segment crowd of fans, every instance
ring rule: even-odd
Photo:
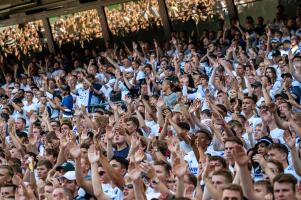
[[[107,7],[105,9],[106,14],[109,28],[113,35],[126,35],[127,33],[136,32],[143,30],[147,30],[162,26],[160,17],[159,13],[159,9],[157,0],[140,0],[138,1],[132,1],[120,4],[119,3],[120,7],[113,8]]]
[[[28,65],[24,64],[22,58],[11,51],[1,50],[0,65],[4,79],[0,91],[0,199],[35,199],[60,200],[85,199],[144,200],[148,199],[243,200],[301,200],[301,186],[298,182],[301,176],[301,112],[301,5],[297,6],[296,17],[288,17],[283,8],[279,5],[274,22],[267,25],[262,17],[241,19],[231,19],[231,27],[226,27],[223,20],[219,21],[219,30],[206,32],[200,37],[184,32],[172,33],[171,38],[163,43],[158,42],[134,41],[130,44],[107,44],[106,48],[85,48],[78,52],[70,48],[68,53],[45,54],[42,58],[33,57]]]
[[[55,22],[52,25],[52,31],[55,42],[60,46],[65,43],[77,41],[83,42],[92,40],[95,38],[102,38],[100,21],[98,15],[97,10],[93,9],[95,10],[90,10],[68,15],[55,18]]]
[[[34,21],[36,22],[32,22],[16,26],[12,26],[6,27],[1,29],[0,34],[0,41],[1,49],[2,51],[15,54],[15,56],[17,56],[21,57],[25,55],[32,55],[36,52],[41,52],[44,48],[45,41],[43,41],[43,33],[44,31],[42,27],[42,21]]]

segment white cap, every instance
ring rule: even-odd
[[[65,178],[72,181],[75,180],[76,180],[76,178],[75,171],[70,171],[66,172],[63,176]]]

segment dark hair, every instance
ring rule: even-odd
[[[233,177],[230,171],[226,169],[220,169],[222,170],[214,171],[212,175],[212,176],[216,175],[217,176],[223,176],[225,179],[227,183],[232,183],[233,179]]]
[[[195,187],[197,187],[197,179],[195,175],[191,173],[187,173],[189,174],[185,174],[187,175],[189,180],[194,186]]]
[[[121,167],[125,169],[128,169],[129,161],[126,159],[122,157],[114,156],[113,156],[111,160],[111,161],[114,160],[121,164]]]
[[[237,184],[232,184],[232,183],[228,185],[223,188],[223,192],[225,190],[229,190],[236,191],[240,193],[241,199],[243,199],[243,192],[241,186]]]
[[[221,163],[222,164],[222,168],[226,169],[227,168],[227,164],[225,159],[223,157],[219,156],[210,156],[209,158],[209,162],[212,161],[217,161]]]
[[[237,144],[243,146],[243,142],[237,137],[235,136],[230,137],[226,138],[224,144],[226,144],[228,142],[232,142]]]
[[[63,125],[67,125],[69,128],[70,129],[72,130],[73,126],[72,127],[72,122],[69,120],[63,120],[60,126],[62,127]]]
[[[266,180],[260,180],[256,182],[255,181],[254,185],[258,185],[265,186],[266,187],[267,193],[272,193],[273,191],[273,190],[272,186],[270,182]]]
[[[292,188],[295,193],[295,186],[297,182],[297,180],[293,175],[289,174],[288,174],[280,173],[282,174],[278,174],[273,180],[273,187],[276,182],[279,183],[290,183],[292,184]]]
[[[161,161],[155,161],[154,165],[158,165],[163,166],[164,169],[167,174],[168,174],[171,169],[172,169],[170,164],[164,161],[160,160]]]
[[[131,116],[133,117],[129,117],[125,119],[125,122],[129,122],[130,121],[134,123],[137,127],[137,130],[140,126],[139,121],[136,117]]]
[[[278,169],[279,173],[284,173],[284,168],[281,162],[278,161],[274,159],[270,159],[266,162],[274,163],[272,164],[276,165],[277,169]]]
[[[58,155],[58,151],[54,149],[50,148],[46,148],[48,149],[45,149],[45,151],[47,155],[51,155],[56,158]]]
[[[289,152],[287,147],[285,145],[277,143],[272,143],[274,144],[269,145],[268,150],[269,151],[273,149],[275,149],[281,152],[286,154],[287,155],[288,155],[288,151]]]
[[[40,160],[39,162],[38,160],[37,166],[44,166],[48,169],[50,169],[48,170],[52,169],[53,165],[49,160]]]
[[[0,165],[0,169],[4,169],[8,170],[8,174],[11,178],[12,177],[14,176],[14,172],[12,167],[8,165]]]

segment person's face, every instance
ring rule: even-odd
[[[15,122],[17,132],[18,131],[20,131],[24,129],[25,127],[25,123],[24,125],[23,120],[19,119],[18,118]]]
[[[111,167],[118,173],[122,175],[124,175],[124,174],[126,171],[124,168],[123,169],[121,165],[118,161],[114,160],[111,160],[110,163]]]
[[[131,66],[131,62],[127,59],[123,59],[122,64],[123,62],[124,67],[130,67]]]
[[[45,159],[51,161],[49,162],[55,163],[56,159],[52,154],[48,154],[46,153],[44,157]]]
[[[1,187],[0,194],[1,192],[1,197],[5,199],[15,199],[15,189],[12,187]]]
[[[222,200],[242,200],[242,198],[240,192],[236,191],[230,190],[225,189],[223,192],[222,196]]]
[[[213,160],[211,161],[210,162],[210,166],[213,166],[214,167],[214,171],[217,171],[222,169],[223,167],[222,163],[218,160]]]
[[[115,133],[113,139],[113,144],[120,145],[124,144],[126,141],[125,140],[125,136],[118,131],[115,131]]]
[[[164,166],[160,165],[154,165],[154,168],[158,178],[160,181],[164,181],[164,183],[166,179],[167,181],[167,177],[168,175],[164,168]]]
[[[11,179],[11,177],[9,175],[9,171],[6,169],[1,169],[0,167],[0,184],[5,184],[5,183],[10,181]]]
[[[203,148],[207,148],[207,147],[209,143],[208,137],[207,137],[205,133],[199,133],[197,140],[198,138],[198,145],[199,145]]]
[[[70,200],[65,194],[63,189],[61,188],[57,188],[53,190],[52,195],[53,200]]]
[[[51,195],[54,189],[53,186],[47,185],[45,185],[44,190],[46,195]]]
[[[68,125],[64,124],[61,126],[61,131],[62,133],[66,133],[70,131],[70,129]]]
[[[289,109],[289,108],[286,102],[282,103],[281,102],[278,106],[280,113],[280,117],[286,117],[287,113],[288,115]]]
[[[265,143],[261,143],[258,145],[257,152],[258,154],[265,155],[266,153],[266,144]]]
[[[248,114],[254,110],[254,102],[250,99],[243,99],[242,106],[242,110],[244,113],[248,113]]]
[[[221,189],[226,185],[224,184],[228,183],[226,182],[226,178],[224,176],[218,175],[213,175],[212,178],[212,184],[216,187],[214,188]]]
[[[102,167],[98,167],[98,172],[100,177],[100,181],[105,184],[106,183],[108,183],[110,179],[106,173],[103,169]]]
[[[124,193],[124,200],[130,200],[135,199],[135,195],[133,183],[129,183],[131,182],[127,183],[124,185],[123,195]]]
[[[274,78],[274,75],[271,69],[267,69],[265,75],[270,78]]]
[[[75,180],[69,180],[65,178],[63,178],[62,181],[62,186],[70,190],[72,193],[76,191],[77,187],[78,188]]]
[[[139,92],[143,95],[147,95],[148,93],[148,86],[146,84],[142,84],[141,87],[141,92]]]
[[[48,171],[49,171],[45,165],[41,165],[37,167],[37,174],[40,179],[45,180],[47,176]]]
[[[269,159],[273,159],[278,161],[282,163],[285,159],[286,161],[286,154],[279,151],[280,150],[274,149],[272,149],[267,152],[268,158]]]
[[[266,186],[257,184],[255,184],[254,187],[254,192],[255,196],[257,196],[263,199],[264,199],[265,195],[267,195],[267,190]]]
[[[268,169],[269,169],[276,175],[278,175],[280,172],[276,165],[275,164],[271,162],[267,162],[267,165],[266,165]],[[268,176],[267,175],[266,180],[269,180]]]
[[[236,144],[237,143],[231,142],[226,142],[225,145],[225,158],[228,159],[233,159],[232,155],[232,151],[234,148]]]
[[[277,200],[291,200],[296,199],[295,197],[295,193],[293,189],[294,186],[290,183],[283,183],[275,182],[273,186],[274,195],[274,199]]]
[[[268,122],[272,120],[272,115],[268,110],[264,109],[261,111],[261,116],[263,120],[263,121]]]

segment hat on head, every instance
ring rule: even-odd
[[[275,97],[276,100],[278,97],[281,97],[286,100],[290,99],[289,98],[288,95],[284,92],[279,93],[275,94],[274,98]]]
[[[69,171],[65,173],[62,177],[68,179],[66,180],[71,180],[72,181],[76,180],[76,178],[75,171]]]
[[[289,43],[290,44],[291,43],[290,40],[286,39],[282,42],[285,43]]]
[[[280,77],[285,78],[292,78],[292,77],[291,73],[284,73],[280,75],[282,76]]]
[[[273,50],[272,51],[272,57],[280,56],[281,54],[281,52],[279,50],[275,49]]]
[[[255,148],[257,148],[259,144],[263,144],[262,143],[267,145],[268,146],[273,143],[273,141],[270,137],[266,136],[264,136],[261,138],[260,139],[255,145]]]
[[[74,171],[75,169],[73,164],[69,162],[66,162],[61,165],[57,167],[56,166],[56,170],[61,170],[62,169],[67,172],[70,171]]]
[[[271,41],[271,43],[279,43],[280,41],[280,39],[278,38],[272,38]]]
[[[261,82],[257,81],[252,84],[250,85],[253,87],[257,88],[258,87],[262,87],[262,86]]]

